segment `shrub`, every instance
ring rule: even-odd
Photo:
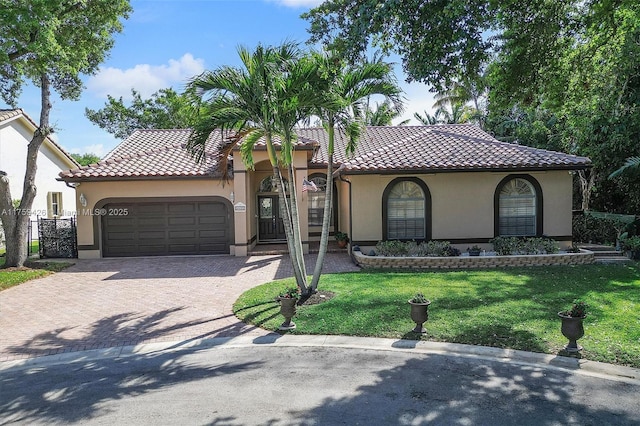
[[[618,235],[617,229],[622,225],[617,221],[612,219],[602,218],[581,214],[583,215],[574,215],[572,224],[573,228],[573,241],[602,244],[610,244],[616,242]]]
[[[494,250],[497,255],[524,255],[547,254],[553,254],[559,252],[559,246],[555,240],[545,237],[520,238],[516,237],[496,237],[490,241],[494,246]]]
[[[390,241],[382,241],[377,243],[376,248],[376,253],[381,256],[397,257],[402,256],[406,256],[408,253],[408,248],[407,244],[401,241],[392,240]]]
[[[519,239],[516,237],[496,237],[489,242],[494,245],[494,250],[497,255],[510,255],[518,253]]]
[[[429,257],[460,256],[460,250],[452,247],[448,241],[431,241],[423,242],[419,244],[414,241],[403,242],[401,241],[382,241],[377,243],[376,248],[376,253],[381,256],[398,257],[410,256],[411,257]]]

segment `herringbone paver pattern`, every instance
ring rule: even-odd
[[[247,289],[268,281],[293,276],[289,256],[267,256],[237,257],[226,256],[141,258],[78,260],[77,264],[59,273],[23,284],[0,292],[0,361],[13,360],[76,351],[163,341],[180,341],[192,339],[244,335],[265,335],[267,331],[241,323],[232,313],[232,305],[239,295]],[[357,270],[345,253],[327,253],[324,272],[335,272]],[[312,269],[315,264],[315,255],[308,255],[307,268]]]

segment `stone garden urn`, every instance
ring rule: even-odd
[[[411,307],[410,315],[411,313],[411,318],[416,324],[415,328],[412,331],[416,333],[426,333],[426,329],[422,326],[428,319],[428,308],[431,302],[427,300],[421,302],[417,302],[412,299],[408,301]]]
[[[558,315],[562,320],[561,333],[570,341],[564,349],[565,351],[574,353],[584,349],[577,344],[577,340],[584,336],[583,320],[587,316],[575,317],[569,315],[565,312],[559,312]]]
[[[281,297],[277,299],[280,303],[280,313],[284,316],[285,320],[279,327],[279,330],[292,330],[296,328],[296,324],[292,321],[292,317],[296,314],[296,306],[299,298],[287,298]]]

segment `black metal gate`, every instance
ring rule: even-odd
[[[50,219],[38,218],[39,249],[39,254],[41,258],[77,258],[77,235],[75,218],[55,219]]]

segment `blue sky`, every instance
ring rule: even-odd
[[[145,98],[160,89],[171,87],[181,92],[188,78],[221,65],[239,65],[236,47],[241,44],[251,48],[260,42],[267,45],[280,43],[286,39],[306,43],[308,23],[299,16],[320,1],[313,0],[133,0],[134,13],[124,23],[124,31],[116,36],[114,47],[96,75],[82,77],[86,87],[79,101],[63,101],[54,96],[51,122],[55,129],[55,140],[69,152],[76,153],[92,152],[102,157],[120,141],[91,123],[84,115],[85,108],[97,109],[104,106],[107,94],[116,97],[130,98],[131,88],[138,90]],[[431,109],[433,98],[426,85],[419,83],[407,84],[398,58],[391,58],[397,65],[397,76],[406,97],[404,118],[412,118],[413,113]],[[26,87],[17,105],[33,118],[38,119],[40,110],[38,89]]]

